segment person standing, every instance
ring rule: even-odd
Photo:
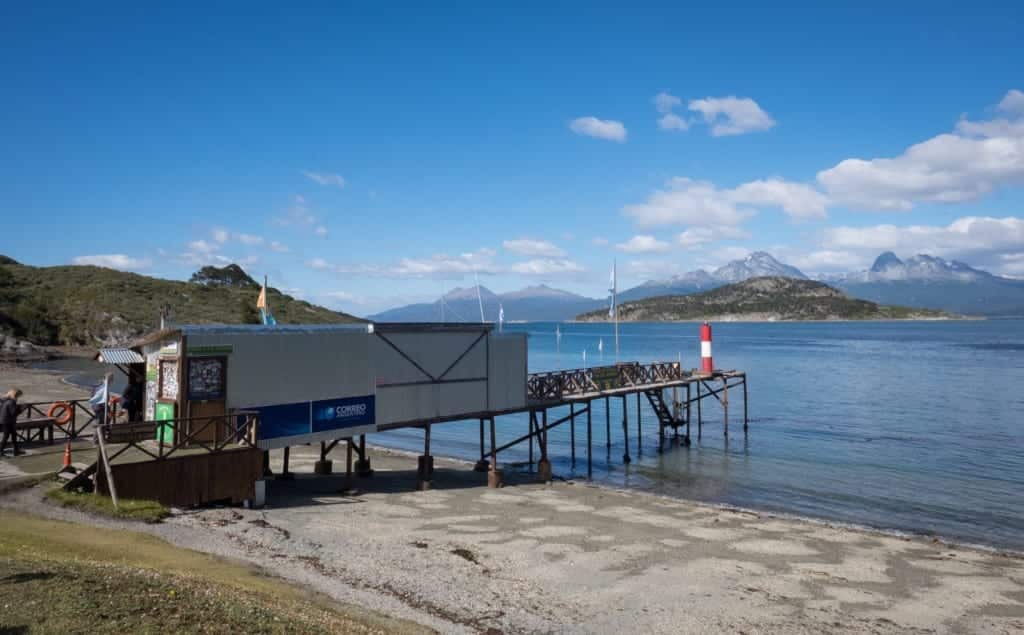
[[[129,375],[127,387],[123,390],[121,405],[127,416],[129,422],[141,421],[142,408],[144,395],[144,386],[137,374],[133,372]]]
[[[28,406],[19,406],[16,401],[22,396],[22,390],[14,388],[8,391],[0,402],[0,427],[2,427],[2,441],[0,441],[0,455],[2,455],[10,437],[13,448],[13,456],[24,454],[18,447],[18,440],[16,432],[16,423],[18,417]]]

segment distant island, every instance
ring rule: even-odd
[[[171,320],[180,323],[260,323],[255,303],[261,286],[236,264],[221,267],[203,266],[188,282],[156,278],[94,266],[76,265],[37,267],[22,264],[0,255],[0,334],[38,345],[89,346],[124,343],[157,327],[161,310],[169,308]],[[272,311],[279,323],[343,323],[364,321],[353,316],[311,304],[270,288],[268,294]]]
[[[685,295],[668,295],[652,297],[620,304],[618,308],[619,321],[628,322],[694,321],[699,320],[728,321],[792,321],[954,319],[960,316],[937,310],[881,305],[869,301],[851,298],[839,290],[817,281],[776,276],[752,278],[703,292]],[[583,322],[603,322],[609,319],[607,308],[580,314],[576,319]]]

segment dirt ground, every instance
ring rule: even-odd
[[[358,494],[343,494],[343,476],[313,476],[314,448],[294,448],[290,459],[294,481],[269,481],[266,509],[217,508],[180,512],[158,525],[133,526],[182,547],[245,561],[338,601],[448,632],[806,632],[958,632],[1013,633],[1024,631],[1024,559],[1018,556],[711,506],[574,482],[534,483],[532,474],[507,472],[504,489],[487,489],[485,478],[463,463],[436,458],[433,490],[415,492],[415,458],[381,451],[373,453],[374,476],[357,481]],[[38,487],[0,497],[0,506],[66,519],[124,528],[124,522],[87,518],[79,512],[46,506]],[[344,456],[336,451],[335,466],[344,465]]]

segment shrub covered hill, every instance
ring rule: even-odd
[[[93,266],[70,266],[36,267],[24,265],[0,255],[0,332],[45,345],[87,345],[124,343],[158,327],[160,312],[167,309],[170,320],[179,323],[259,323],[259,314],[254,306],[261,286],[237,265],[222,267],[205,267],[194,274],[188,282],[160,279]],[[279,323],[337,323],[360,322],[359,318],[301,301],[270,287],[268,294],[272,312]]]
[[[696,294],[658,296],[621,304],[619,308],[619,321],[691,321],[696,320],[735,321],[757,321],[911,319],[939,319],[956,317],[941,311],[881,305],[868,301],[850,298],[840,291],[820,282],[782,277],[758,277]],[[608,320],[608,309],[578,315],[578,321],[600,322]]]

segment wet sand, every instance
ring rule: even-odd
[[[424,624],[444,632],[527,631],[592,632],[967,632],[1007,633],[1024,631],[1024,561],[1019,556],[699,504],[575,482],[533,483],[529,473],[507,473],[506,488],[486,489],[485,478],[462,463],[436,458],[434,490],[415,492],[415,458],[379,451],[373,454],[374,477],[358,480],[359,495],[342,495],[342,476],[313,476],[314,448],[295,448],[290,461],[295,481],[270,481],[266,510],[219,508],[178,513],[160,525],[142,526],[88,518],[77,512],[53,508],[41,502],[41,487],[0,497],[0,505],[81,522],[135,528],[164,538],[173,544],[254,563],[275,574],[339,600]],[[334,452],[335,466],[344,466],[343,454]]]

